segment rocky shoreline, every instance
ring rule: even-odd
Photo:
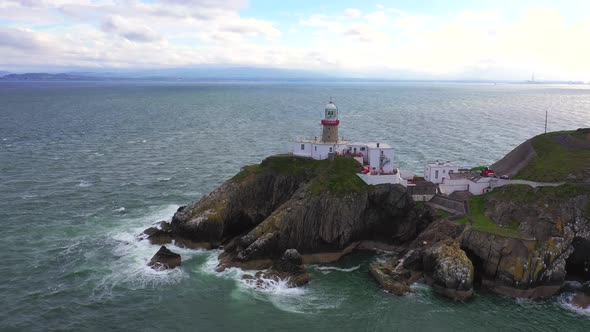
[[[309,283],[309,276],[302,265],[334,261],[355,250],[372,250],[378,253],[384,248],[391,249],[381,262],[370,264],[370,273],[386,291],[399,295],[409,292],[411,284],[421,279],[430,284],[435,292],[457,301],[468,301],[480,287],[511,297],[543,298],[555,295],[563,289],[566,276],[574,276],[586,282],[590,279],[588,270],[590,259],[590,190],[571,186],[537,189],[512,186],[498,189],[484,198],[485,216],[495,223],[485,227],[454,217],[436,217],[436,211],[424,204],[415,202],[402,185],[367,186],[356,177],[358,166],[354,160],[342,157],[332,161],[317,161],[289,156],[272,156],[257,165],[245,167],[240,173],[200,200],[178,209],[171,221],[146,230],[142,236],[153,244],[163,245],[169,243],[188,248],[223,248],[218,269],[233,267],[262,271],[245,277],[254,280],[264,278],[287,279],[292,287]],[[585,303],[580,294],[578,302]]]

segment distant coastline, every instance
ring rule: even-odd
[[[18,74],[0,70],[0,81],[33,81],[38,82],[61,81],[151,81],[174,82],[223,82],[240,81],[261,82],[268,81],[307,82],[381,82],[434,83],[471,83],[494,84],[533,84],[537,85],[550,84],[589,85],[590,84],[582,81],[537,81],[493,80],[461,79],[456,80],[448,79],[396,79],[328,76],[295,72],[295,74],[288,70],[282,71],[262,71],[258,73],[253,70],[239,70],[235,72],[220,72],[214,70],[210,72],[204,71],[190,72],[185,75],[180,74],[144,75],[131,75],[108,73],[73,72],[69,73],[26,73]]]

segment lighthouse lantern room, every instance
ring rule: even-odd
[[[330,101],[325,108],[325,117],[320,121],[323,127],[322,136],[322,142],[329,143],[338,143],[338,129],[339,123],[338,114],[338,110],[337,106],[333,102],[331,98]]]

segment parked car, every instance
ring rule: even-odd
[[[508,180],[510,179],[507,175],[503,175],[499,177],[501,178],[499,179],[503,179]]]

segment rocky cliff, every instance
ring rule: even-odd
[[[555,294],[560,288],[566,276],[578,279],[589,280],[590,254],[590,190],[587,186],[566,185],[558,187],[533,189],[527,186],[511,186],[499,189],[485,197],[485,216],[499,228],[467,227],[458,239],[476,266],[481,283],[499,293],[519,297],[546,297]],[[501,231],[506,229],[513,229],[509,232]]]
[[[362,240],[376,240],[401,243],[411,240],[425,228],[431,220],[429,209],[416,205],[403,186],[397,185],[368,186],[356,176],[361,166],[351,158],[337,158],[332,161],[319,161],[289,156],[274,156],[266,159],[259,165],[245,167],[240,173],[200,200],[178,210],[172,220],[171,236],[177,240],[188,245],[209,247],[225,245],[224,261],[243,262],[277,259],[288,249],[295,249],[304,256],[313,254],[339,252]]]

